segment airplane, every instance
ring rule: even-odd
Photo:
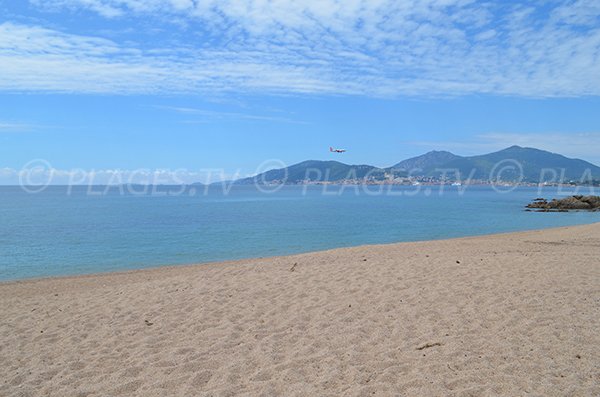
[[[330,152],[335,153],[343,153],[347,151],[344,149],[335,149],[332,147],[330,147]]]

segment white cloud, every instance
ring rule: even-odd
[[[597,0],[576,0],[555,8],[552,13],[552,17],[555,21],[570,24],[582,26],[593,26],[599,24],[600,4]]]
[[[0,131],[9,131],[20,130],[26,127],[25,125],[16,124],[8,123],[1,123],[0,121]]]
[[[21,132],[30,131],[36,128],[38,127],[30,124],[19,123],[9,122],[4,122],[0,121],[0,133],[5,132]]]
[[[208,120],[216,120],[214,119],[222,120],[226,119],[237,120],[262,121],[293,124],[308,124],[305,122],[286,117],[247,113],[217,111],[185,107],[161,106],[156,106],[157,109],[167,110],[191,116],[199,116],[201,119],[188,120],[187,123],[202,122],[208,122]]]
[[[29,0],[43,10],[59,9],[91,11],[106,19],[108,25],[116,18],[150,18],[180,32],[175,48],[114,41],[35,26],[7,23],[0,25],[0,82],[0,90],[35,91],[138,93],[216,92],[342,94],[378,96],[382,97],[454,95],[477,93],[541,97],[600,95],[600,8],[591,0],[566,1],[551,4],[549,12],[518,6],[461,0],[425,0],[417,1],[365,0],[273,1],[255,0]]]

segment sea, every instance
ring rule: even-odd
[[[600,212],[537,213],[525,211],[524,206],[537,197],[551,198],[579,194],[595,193],[589,188],[484,186],[239,186],[216,185],[211,187],[197,186],[49,186],[42,189],[13,186],[0,186],[0,281],[129,270],[168,265],[187,264],[283,255],[351,246],[472,236],[600,222]]]

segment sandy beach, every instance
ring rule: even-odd
[[[192,266],[169,267],[131,272],[4,283],[0,285],[0,396],[368,396],[600,396],[600,224],[538,231],[438,241],[360,247],[282,257]]]

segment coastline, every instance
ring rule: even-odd
[[[586,225],[439,240],[361,246],[267,258],[160,267],[128,271],[0,282],[1,324],[0,375],[7,382],[0,384],[1,395],[225,395],[229,394],[330,395],[400,394],[405,395],[510,395],[521,394],[562,395],[600,395],[599,352],[600,269],[597,256],[600,249],[600,223]]]
[[[591,223],[579,224],[565,226],[551,227],[540,229],[535,229],[499,232],[453,237],[442,237],[430,239],[410,241],[388,242],[369,244],[363,244],[347,246],[328,248],[320,250],[311,250],[280,255],[257,257],[253,257],[201,262],[179,263],[168,263],[139,268],[82,273],[68,274],[60,274],[48,276],[30,277],[12,279],[0,280],[0,287],[12,284],[22,284],[64,279],[67,280],[75,280],[89,277],[93,278],[123,275],[130,275],[140,272],[148,272],[164,270],[166,271],[178,269],[192,268],[202,266],[211,266],[246,265],[258,261],[281,260],[298,256],[334,252],[340,250],[357,249],[373,247],[382,247],[409,244],[459,240],[486,237],[509,235],[516,235],[526,233],[542,232],[549,230],[557,230],[583,226],[600,225],[600,221]]]

